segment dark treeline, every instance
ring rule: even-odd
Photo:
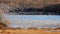
[[[15,9],[8,11],[11,12],[15,12],[16,14],[25,15],[60,15],[60,4],[56,4],[58,5],[52,5],[41,8],[13,8]]]
[[[12,12],[12,11],[19,12],[41,12],[43,10],[40,8],[16,8],[14,9],[9,11]]]

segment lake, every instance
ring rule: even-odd
[[[4,15],[4,18],[10,20],[11,21],[9,25],[7,26],[10,28],[28,28],[32,27],[37,28],[55,28],[60,27],[60,16],[56,15]]]

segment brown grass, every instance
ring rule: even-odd
[[[0,34],[60,34],[60,32],[55,31],[57,32],[55,32],[47,31],[43,29],[6,29],[4,30],[0,29]]]

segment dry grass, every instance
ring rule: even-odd
[[[60,0],[0,0],[0,3],[5,3],[7,6],[12,7],[20,7],[18,6],[22,7],[30,7],[39,8],[47,5],[56,4],[60,4]],[[34,2],[34,3],[33,4],[33,2]],[[20,4],[20,5],[19,6],[19,4]],[[23,6],[23,5],[24,5],[25,6]]]
[[[60,32],[52,32],[46,31],[42,29],[26,29],[28,30],[24,29],[11,29],[1,30],[0,28],[0,34],[60,34]]]

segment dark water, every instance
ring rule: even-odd
[[[9,10],[9,13],[15,13],[17,15],[60,15],[60,4],[54,4],[56,5],[52,5],[46,6],[42,8],[31,8],[33,7],[29,8],[12,8],[12,10]]]

